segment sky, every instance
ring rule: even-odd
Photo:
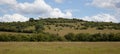
[[[49,18],[47,17],[54,18],[58,18],[60,17],[72,19],[73,18],[81,19],[89,21],[104,22],[112,22],[119,23],[120,21],[120,0],[0,0],[0,22],[6,22],[21,21],[21,22],[29,20],[29,18],[34,18],[36,19],[40,17],[45,18]]]

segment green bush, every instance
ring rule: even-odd
[[[63,37],[62,37],[58,35],[46,33],[36,33],[38,34],[34,33],[36,34],[28,34],[30,35],[24,34],[0,34],[0,41],[4,41],[2,42],[6,41],[4,42],[9,41],[27,41],[38,42],[43,41],[41,42],[45,42],[60,41],[91,41],[89,42],[93,41],[91,42],[102,41],[120,41],[120,33],[114,34],[113,33],[107,34],[95,33],[97,34],[85,34],[79,33],[81,34],[75,34],[71,33],[67,34]]]
[[[68,34],[64,36],[68,41],[75,41],[75,35],[72,33],[68,33]]]
[[[95,33],[97,34],[82,34],[82,33],[74,35],[75,34],[70,33],[64,36],[68,41],[95,41],[93,42],[98,41],[120,41],[120,33],[114,34],[113,33],[107,34]]]

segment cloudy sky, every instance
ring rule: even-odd
[[[89,21],[97,21],[112,22],[110,21],[115,22],[120,22],[120,0],[0,0],[0,22],[4,22],[21,21],[27,21],[29,18],[34,17],[32,18],[45,17],[43,18],[50,17],[57,17],[55,18],[59,17],[70,18],[74,18],[81,19]]]

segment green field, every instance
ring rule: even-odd
[[[120,54],[120,42],[0,42],[0,54]]]

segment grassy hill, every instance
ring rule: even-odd
[[[43,26],[44,26],[44,30],[43,31],[48,33],[55,34],[62,36],[63,36],[69,33],[75,33],[73,34],[83,33],[87,33],[91,34],[98,33],[120,33],[120,23],[104,22],[93,22],[85,21],[77,19],[73,19],[57,18],[52,18],[42,19],[36,20],[32,18],[28,21],[26,22],[1,22],[0,25],[0,31],[1,31],[0,33],[8,32],[17,33],[35,33],[35,25],[40,23],[39,22],[39,21],[42,22]]]

